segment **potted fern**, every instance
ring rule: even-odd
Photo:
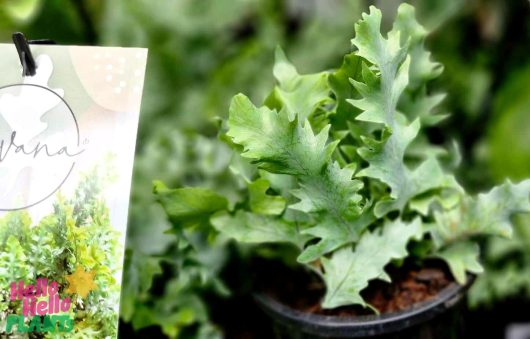
[[[447,116],[438,113],[436,108],[444,94],[431,94],[428,85],[443,72],[441,65],[432,61],[424,46],[427,31],[416,21],[413,6],[403,4],[399,8],[392,30],[385,37],[381,33],[381,12],[373,6],[356,25],[352,53],[345,56],[343,64],[336,70],[301,76],[279,49],[273,71],[277,84],[262,106],[257,107],[241,93],[233,98],[228,119],[222,126],[221,138],[234,149],[231,170],[242,182],[241,194],[227,197],[205,188],[168,189],[160,182],[155,183],[155,192],[173,222],[183,230],[199,227],[208,227],[239,242],[256,244],[289,243],[296,249],[296,261],[305,269],[307,280],[322,285],[311,290],[304,281],[287,294],[277,290],[287,287],[288,274],[275,277],[270,284],[256,294],[258,302],[276,321],[280,330],[293,337],[362,337],[409,330],[443,313],[459,302],[473,275],[481,272],[478,240],[485,236],[511,237],[511,218],[515,213],[530,212],[530,180],[514,184],[509,182],[477,196],[468,195],[451,174],[455,167],[454,153],[429,141],[426,131]],[[291,294],[312,294],[318,305],[289,300]]]

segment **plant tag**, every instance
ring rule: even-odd
[[[30,47],[37,63],[37,74],[32,77],[21,77],[21,64],[13,44],[0,44],[0,179],[0,335],[51,337],[84,337],[117,338],[118,315],[130,189],[141,99],[147,55],[146,49],[35,45]]]

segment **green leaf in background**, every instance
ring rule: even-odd
[[[175,222],[181,222],[186,226],[194,226],[208,219],[209,215],[228,208],[228,203],[227,199],[211,190],[202,188],[192,188],[168,189],[162,182],[154,182],[154,191],[159,202],[161,203],[170,219]]]
[[[487,162],[496,181],[508,177],[514,180],[521,180],[530,176],[530,143],[528,139],[530,132],[530,97],[529,93],[530,73],[530,64],[513,72],[494,99],[493,110],[493,118],[487,132]]]
[[[300,235],[300,230],[297,224],[288,222],[279,218],[269,216],[259,215],[242,211],[238,211],[234,216],[226,212],[220,212],[211,217],[211,224],[220,232],[242,243],[256,243],[279,242],[289,242],[294,244],[300,248],[302,247],[306,239]]]
[[[460,242],[450,245],[437,253],[434,254],[434,256],[441,258],[447,262],[452,274],[458,283],[463,285],[467,282],[466,272],[478,274],[484,271],[479,261],[480,249],[479,245],[477,243],[469,242]]]
[[[431,31],[434,31],[443,29],[441,26],[449,20],[453,18],[462,12],[467,3],[459,0],[412,0],[411,4],[415,6],[420,16],[425,22],[426,27]]]
[[[251,209],[254,213],[266,215],[279,215],[285,210],[286,202],[284,198],[280,196],[276,196],[268,195],[267,191],[270,187],[269,182],[265,179],[261,178],[248,184],[249,194],[249,201]]]
[[[139,304],[132,320],[133,327],[139,329],[155,325],[160,326],[163,333],[169,338],[175,339],[183,337],[186,329],[189,328],[195,329],[189,335],[198,339],[221,338],[219,330],[208,323],[208,314],[206,305],[196,292],[188,286],[182,286],[180,279],[173,279],[167,282],[163,297],[154,301],[154,305],[148,307],[144,304]]]
[[[424,216],[429,216],[434,206],[438,206],[445,210],[449,210],[457,206],[462,198],[461,192],[457,191],[449,190],[441,190],[433,194],[421,195],[411,200],[409,205],[411,210],[415,211],[419,213]]]
[[[272,109],[275,109],[279,111],[283,108],[288,112],[290,121],[294,118],[294,114],[298,114],[298,118],[302,121],[310,118],[318,107],[330,100],[329,95],[328,75],[327,72],[305,75],[299,75],[296,69],[287,59],[283,51],[278,47],[276,50],[276,61],[273,70],[274,75],[278,83],[272,92],[270,96],[266,99],[265,104]]]
[[[485,254],[484,259],[485,273],[477,277],[476,281],[469,292],[470,304],[472,307],[483,306],[490,306],[497,302],[510,298],[518,298],[522,296],[530,297],[530,214],[514,216],[514,235],[512,239],[496,238],[489,239],[485,246]]]
[[[368,306],[359,293],[368,286],[369,281],[376,279],[391,281],[384,268],[391,260],[405,258],[408,254],[406,247],[411,239],[421,240],[424,232],[420,218],[408,224],[399,220],[386,222],[381,231],[365,232],[353,251],[347,246],[333,253],[330,259],[322,258],[322,263],[325,272],[322,276],[326,283],[327,291],[322,306],[326,308],[332,308],[354,304]]]
[[[512,261],[497,268],[486,269],[483,274],[479,276],[468,294],[470,307],[475,308],[478,306],[493,306],[497,302],[501,302],[510,298],[530,298],[530,265],[526,264],[521,266],[517,265]]]
[[[42,4],[42,0],[3,0],[1,4],[2,8],[1,11],[3,11],[13,20],[20,22],[26,22],[32,19],[39,10]]]
[[[146,301],[148,293],[152,285],[153,277],[162,273],[162,270],[160,266],[160,259],[149,257],[131,250],[127,250],[125,255],[124,272],[123,280],[129,282],[124,287],[122,291],[121,316],[127,322],[131,320],[139,304]]]
[[[511,237],[512,233],[512,217],[516,214],[530,212],[530,179],[516,184],[514,184],[509,181],[502,185],[494,188],[488,193],[479,194],[477,197],[465,197],[457,207],[448,211],[440,212],[435,212],[435,218],[436,222],[431,232],[436,245],[440,246],[476,235],[492,235],[504,237]]]
[[[514,237],[511,239],[493,238],[488,241],[485,247],[485,251],[484,262],[485,270],[484,274],[478,276],[469,293],[470,307],[485,306],[492,306],[497,302],[512,298],[530,297],[530,214],[516,216],[515,219]]]
[[[464,284],[466,280],[466,272],[482,273],[483,269],[478,261],[479,253],[479,248],[477,244],[466,240],[478,235],[491,235],[512,238],[514,218],[520,214],[530,212],[530,179],[514,185],[509,181],[502,185],[494,188],[488,193],[480,194],[476,197],[463,197],[462,201],[454,208],[443,212],[435,211],[435,223],[431,229],[431,234],[438,251],[433,255],[443,259],[447,262],[457,282]],[[497,272],[493,269],[483,277],[479,277],[479,286],[490,285],[492,289],[499,280]],[[507,243],[508,247],[498,250],[492,257],[502,257],[502,251],[510,251],[519,248],[520,238]],[[472,303],[476,304],[492,298],[492,293],[486,293],[472,292]],[[490,254],[493,250],[493,244],[499,244],[502,240],[489,240],[486,246]],[[520,289],[527,287],[525,279],[517,279],[513,282]],[[474,287],[473,290],[480,288]]]
[[[347,102],[348,99],[358,97],[358,93],[351,84],[351,79],[359,82],[362,78],[362,70],[363,58],[362,58],[354,53],[351,53],[346,55],[340,68],[331,74],[330,74],[328,79],[331,88],[336,97],[336,102],[335,114],[331,118],[333,122],[333,126],[337,126],[345,129],[347,128],[346,121],[350,121],[362,111]]]

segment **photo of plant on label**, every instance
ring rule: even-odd
[[[34,75],[21,75],[27,64],[21,62],[14,44],[0,44],[0,179],[0,337],[20,337],[57,338],[77,336],[87,338],[116,338],[117,334],[126,227],[136,138],[147,55],[147,49],[40,45],[30,45],[36,68]]]

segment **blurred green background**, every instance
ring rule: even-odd
[[[193,244],[185,243],[178,234],[165,233],[171,225],[151,194],[153,179],[160,179],[169,186],[202,185],[230,194],[237,183],[228,175],[229,151],[217,138],[218,117],[226,117],[230,97],[242,91],[259,103],[273,83],[272,70],[274,48],[279,44],[302,74],[340,66],[342,56],[349,51],[354,22],[373,3],[386,14],[388,27],[400,1],[328,0],[0,0],[0,40],[9,43],[12,32],[21,30],[31,39],[48,38],[64,44],[148,47],[149,58],[136,160],[122,302],[122,337],[214,338],[218,337],[255,338],[260,322],[237,325],[237,310],[241,306],[230,301],[243,294],[234,289],[227,262],[234,253],[228,244],[198,237]],[[526,0],[410,0],[416,6],[420,22],[433,32],[427,42],[434,59],[445,65],[445,71],[433,90],[448,92],[443,109],[453,115],[440,127],[429,131],[430,138],[441,143],[458,142],[462,156],[458,179],[473,193],[509,178],[519,180],[530,176],[530,2]],[[478,280],[470,294],[470,304],[477,312],[469,317],[494,317],[500,325],[517,319],[506,313],[495,314],[505,306],[512,310],[530,301],[530,219],[519,218],[515,241],[495,240],[485,244],[487,272]],[[219,315],[225,307],[233,308],[235,316]]]

